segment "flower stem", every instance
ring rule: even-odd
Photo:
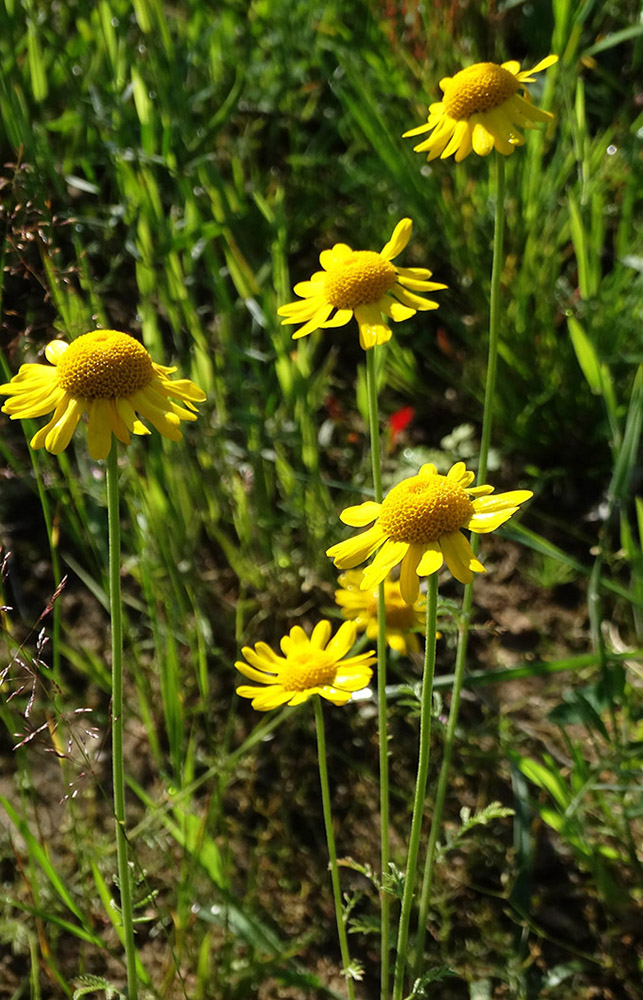
[[[126,957],[128,989],[128,1000],[137,1000],[137,976],[133,921],[133,912],[127,841],[125,831],[125,787],[123,757],[123,720],[122,609],[120,579],[121,562],[120,553],[120,528],[117,442],[113,440],[107,463],[107,492],[109,543],[109,581],[112,648],[112,736],[113,792],[119,886],[120,890],[122,928]]]
[[[434,670],[435,666],[438,581],[436,572],[428,578],[425,637],[425,654],[422,689],[418,762],[412,821],[405,876],[403,897],[398,930],[393,996],[393,1000],[402,1000],[407,953],[409,925],[415,885],[419,846],[421,834],[429,764]]]
[[[350,957],[344,920],[336,850],[332,821],[331,803],[328,778],[325,734],[322,705],[320,697],[316,695],[313,699],[314,704],[318,751],[318,760],[324,820],[327,842],[336,918],[343,969],[345,975],[349,1000],[354,1000],[354,986],[350,971]]]
[[[386,671],[386,612],[384,590],[384,583],[380,583],[378,591],[377,690],[378,694],[379,767],[380,789],[380,836],[382,889],[380,893],[381,907],[381,1000],[388,1000],[390,951],[390,896],[384,884],[389,875],[390,852],[389,829],[389,782]],[[381,453],[375,360],[375,347],[366,351],[367,392],[374,498],[377,503],[382,501]]]
[[[426,858],[419,912],[414,971],[416,977],[421,973],[427,922],[430,903],[435,863],[437,841],[441,826],[450,766],[455,739],[466,659],[473,594],[473,584],[467,584],[464,589],[461,620],[454,672],[454,678],[442,760]],[[493,413],[498,350],[500,281],[503,261],[503,246],[505,215],[505,170],[504,157],[496,151],[495,157],[496,171],[496,195],[490,301],[490,313],[488,359],[480,450],[477,481],[480,486],[486,480]],[[471,539],[471,545],[474,555],[478,553],[481,536],[474,534]]]
[[[500,281],[502,271],[505,210],[505,157],[497,151],[495,155],[496,173],[496,197],[494,227],[493,254],[490,295],[490,315],[488,357],[480,451],[478,470],[478,484],[484,483],[486,478],[493,416],[499,333],[499,315]]]

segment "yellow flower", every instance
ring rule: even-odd
[[[535,129],[537,123],[554,121],[554,115],[534,106],[524,84],[535,82],[532,74],[542,71],[557,62],[558,56],[550,55],[539,62],[533,69],[520,72],[520,62],[510,61],[500,65],[490,62],[478,63],[440,81],[444,99],[429,106],[428,122],[403,134],[405,138],[432,131],[431,135],[413,148],[418,152],[428,152],[428,162],[438,157],[444,158],[454,153],[458,163],[473,151],[482,156],[488,155],[494,147],[503,155],[511,155],[516,147],[526,142],[517,128]]]
[[[438,571],[445,560],[452,575],[462,583],[471,583],[474,573],[485,572],[460,529],[467,528],[476,533],[486,533],[494,530],[515,513],[519,505],[534,495],[529,490],[515,490],[492,497],[493,487],[486,485],[471,487],[475,473],[466,470],[464,462],[457,462],[445,476],[438,474],[434,464],[423,465],[418,474],[402,481],[391,489],[381,504],[371,501],[345,509],[339,517],[345,523],[357,528],[375,522],[366,532],[332,546],[326,551],[339,569],[348,569],[358,565],[379,549],[378,554],[364,573],[361,588],[368,591],[383,581],[394,566],[401,562],[400,587],[403,599],[413,605],[419,594],[419,576],[428,576]]]
[[[345,622],[331,640],[331,623],[323,619],[315,627],[309,638],[300,626],[294,626],[288,635],[282,638],[280,644],[283,656],[278,655],[264,642],[257,643],[254,648],[242,647],[242,654],[247,662],[237,661],[234,666],[245,676],[263,686],[243,685],[236,689],[239,696],[252,699],[252,707],[263,712],[285,704],[298,705],[317,693],[337,706],[350,702],[353,693],[367,686],[372,676],[371,664],[375,661],[375,652],[367,651],[347,659],[344,658],[355,642],[356,626],[354,622]]]
[[[414,604],[407,604],[401,595],[399,582],[388,578],[384,582],[386,617],[386,640],[391,649],[404,655],[421,651],[418,636],[411,629],[424,623],[426,598],[420,594]],[[335,601],[342,609],[342,613],[345,618],[354,620],[358,631],[365,631],[369,639],[376,640],[378,635],[378,586],[366,591],[359,589],[363,578],[363,570],[347,570],[338,577],[338,583],[341,589],[335,590]]]
[[[177,369],[157,365],[143,346],[127,333],[110,330],[98,330],[80,336],[70,344],[60,341],[49,342],[44,354],[53,367],[41,364],[24,364],[10,382],[0,386],[0,392],[12,396],[1,409],[13,419],[39,417],[54,411],[51,420],[34,435],[30,443],[34,450],[43,447],[57,455],[66,448],[82,415],[88,413],[88,448],[93,459],[106,459],[111,447],[112,431],[123,444],[130,444],[130,433],[142,435],[151,433],[137,417],[136,412],[148,421],[164,436],[174,441],[181,440],[180,420],[196,420],[196,403],[206,398],[202,390],[188,379],[170,380],[167,376]],[[169,397],[180,399],[186,407],[173,403]]]
[[[399,322],[408,319],[417,312],[439,308],[438,304],[415,293],[444,289],[446,285],[429,281],[432,272],[425,268],[414,267],[402,268],[390,263],[408,244],[412,228],[412,220],[406,217],[397,224],[390,240],[379,253],[371,251],[353,251],[347,244],[339,243],[321,253],[319,259],[323,270],[315,272],[310,279],[294,285],[294,292],[303,298],[279,308],[278,315],[286,317],[281,325],[303,324],[293,335],[293,339],[299,339],[321,328],[339,327],[347,324],[354,315],[358,323],[361,347],[366,350],[390,340],[392,333],[383,316]]]

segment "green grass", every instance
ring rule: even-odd
[[[239,645],[276,641],[295,621],[310,625],[332,605],[335,574],[323,550],[338,537],[337,511],[370,490],[363,358],[352,326],[294,343],[275,313],[334,241],[378,250],[405,214],[415,221],[404,263],[428,265],[447,286],[438,311],[397,326],[379,375],[382,420],[404,404],[416,409],[405,445],[384,456],[385,488],[445,447],[451,459],[475,457],[482,413],[493,209],[486,161],[425,163],[400,134],[420,122],[443,77],[476,59],[520,58],[527,67],[554,50],[561,60],[532,91],[559,119],[551,134],[533,133],[507,164],[507,209],[493,483],[531,487],[536,495],[525,517],[482,550],[491,568],[518,551],[509,595],[535,623],[529,646],[512,648],[480,608],[469,667],[475,700],[465,703],[447,812],[452,848],[440,861],[426,968],[451,970],[436,989],[440,997],[584,998],[593,986],[634,997],[641,971],[630,953],[609,950],[641,917],[641,648],[643,644],[643,505],[640,475],[643,255],[639,103],[643,40],[636,4],[576,3],[407,5],[271,0],[249,3],[4,0],[0,7],[0,89],[3,369],[6,379],[58,334],[68,339],[99,326],[128,330],[209,395],[181,446],[152,435],[122,452],[127,769],[142,974],[153,997],[341,996],[309,716],[300,711],[259,720],[233,694]],[[125,983],[115,923],[109,780],[109,692],[106,515],[102,466],[88,459],[82,429],[61,459],[27,448],[32,430],[3,421],[0,521],[8,563],[3,610],[2,783],[0,948],[9,971],[0,997],[63,997]],[[331,780],[338,787],[338,849],[376,869],[374,726],[366,710],[330,718]],[[416,704],[412,690],[394,703],[392,757],[398,779],[392,817],[401,867],[412,798]],[[351,945],[367,967],[376,946],[377,894],[370,879],[354,874]],[[476,811],[496,800],[515,811],[456,837],[463,805]],[[438,672],[451,673],[457,606],[446,603]],[[551,924],[548,908],[560,886],[565,907],[585,934]],[[443,733],[437,713],[429,789],[437,774]],[[64,574],[69,578],[52,611],[39,618]],[[376,996],[375,977],[366,976],[362,997]],[[401,678],[416,682],[415,667],[400,663]]]

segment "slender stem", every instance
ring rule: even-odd
[[[123,721],[122,610],[120,580],[120,528],[117,444],[114,438],[107,462],[107,492],[109,539],[109,579],[112,646],[112,736],[113,792],[118,872],[121,902],[121,915],[126,957],[128,988],[128,1000],[137,1000],[137,985],[136,952],[134,940],[133,913],[127,842],[125,831],[125,787],[123,757]]]
[[[500,280],[502,274],[505,209],[505,169],[504,156],[496,151],[495,155],[496,173],[496,195],[491,283],[490,294],[490,312],[488,358],[479,462],[478,469],[478,483],[482,484],[486,480],[493,414],[498,351]]]
[[[389,875],[390,861],[389,816],[389,779],[386,674],[386,612],[383,582],[378,589],[378,620],[377,671],[379,751],[380,805],[380,836],[382,889],[380,893],[381,908],[381,1000],[388,1000],[390,969],[390,896],[385,884]],[[375,502],[382,502],[381,455],[375,359],[375,347],[366,351],[367,390],[372,469]]]
[[[344,975],[346,976],[347,989],[350,1000],[354,1000],[354,985],[350,973],[350,957],[344,920],[336,850],[332,819],[331,803],[328,778],[325,735],[322,705],[320,696],[313,696],[318,748],[318,760],[324,820],[328,849],[337,927]]]
[[[447,726],[442,763],[439,776],[424,873],[419,912],[414,971],[416,976],[420,974],[422,966],[427,922],[434,871],[437,841],[440,831],[449,774],[449,770],[455,739],[466,659],[471,611],[473,600],[473,583],[465,586],[449,716]],[[477,480],[480,485],[486,481],[493,414],[498,351],[499,322],[500,280],[502,271],[505,212],[505,170],[504,157],[496,151],[495,157],[496,173],[496,195],[490,301],[489,343],[481,441]],[[474,554],[478,552],[480,539],[478,534],[473,534],[471,544]]]
[[[465,587],[462,608],[462,616],[460,625],[450,709],[445,737],[443,754],[436,793],[434,809],[432,818],[420,899],[414,966],[414,979],[421,975],[423,962],[426,931],[433,879],[437,842],[440,831],[444,805],[449,776],[450,765],[456,732],[462,686],[465,668],[473,590],[473,583]]]
[[[422,688],[418,760],[414,804],[398,933],[393,994],[393,1000],[402,1000],[407,953],[409,925],[414,892],[429,765],[434,671],[435,666],[438,581],[436,572],[429,577],[426,607],[425,652]]]

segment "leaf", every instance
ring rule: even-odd
[[[579,365],[592,392],[598,395],[602,395],[602,380],[600,360],[592,344],[578,321],[571,314],[567,319],[569,333]]]

